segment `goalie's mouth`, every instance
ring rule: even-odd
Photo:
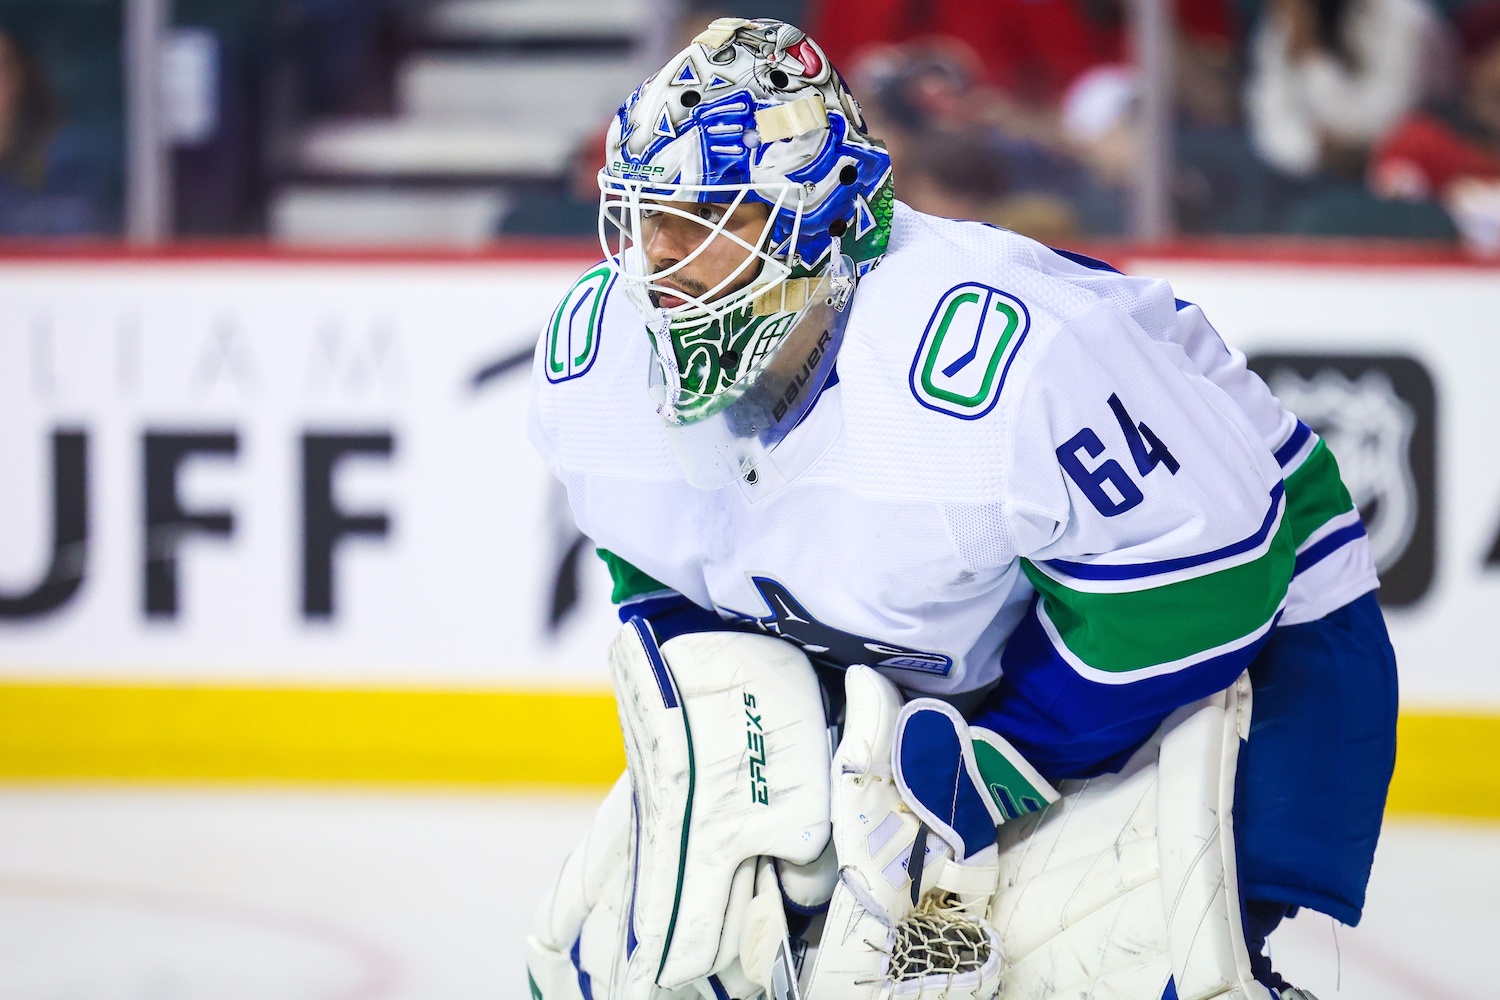
[[[659,287],[649,292],[653,302],[658,308],[671,309],[685,304],[690,300],[682,295],[676,295],[662,289],[672,289],[701,300],[708,292],[708,286],[689,280],[676,281],[665,279],[653,282]]]

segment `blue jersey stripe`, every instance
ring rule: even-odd
[[[1298,420],[1296,427],[1288,439],[1275,453],[1275,457],[1279,465],[1284,468],[1301,449],[1312,434],[1311,428],[1303,422]]]
[[[622,622],[628,625],[633,618],[642,618],[650,624],[651,632],[659,646],[682,634],[733,629],[733,625],[724,621],[714,612],[700,607],[681,594],[669,590],[661,591],[622,603],[617,611]]]
[[[1293,574],[1294,578],[1307,570],[1351,542],[1366,535],[1366,530],[1363,524],[1359,522],[1334,531],[1307,548],[1296,557]]]
[[[635,616],[630,619],[629,625],[635,629],[641,641],[655,676],[665,707],[669,709],[677,709],[679,705],[674,682],[667,668],[650,625],[643,617]]]
[[[622,624],[628,624],[632,617],[641,617],[650,620],[662,611],[677,607],[687,599],[675,591],[665,589],[631,597],[622,602],[616,610]]]
[[[1045,567],[1054,568],[1076,579],[1087,580],[1116,580],[1137,579],[1163,574],[1207,564],[1255,549],[1265,542],[1275,524],[1284,492],[1284,483],[1278,482],[1270,494],[1270,505],[1261,525],[1253,535],[1210,552],[1154,562],[1121,566],[1077,563],[1065,560],[1050,560],[1042,563]]]
[[[1118,769],[1174,709],[1227,688],[1248,666],[1276,629],[1245,646],[1173,673],[1144,678],[1128,684],[1100,684],[1080,676],[1052,645],[1037,616],[1036,600],[1007,642],[1001,658],[1002,677],[970,722],[1000,732],[1050,781],[1093,776]]]
[[[1053,247],[1049,249],[1060,256],[1082,266],[1093,270],[1110,272],[1118,274],[1122,273],[1116,268],[1104,261],[1083,254]]]

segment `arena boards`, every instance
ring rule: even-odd
[[[0,465],[20,472],[0,482],[0,776],[17,779],[604,784],[622,765],[601,655],[614,627],[604,572],[569,525],[560,497],[524,438],[524,394],[531,346],[562,291],[591,261],[504,258],[461,261],[287,259],[257,256],[139,260],[101,256],[0,262]],[[1500,285],[1487,270],[1411,260],[1325,264],[1162,258],[1125,261],[1132,270],[1169,277],[1334,446],[1376,542],[1405,704],[1393,812],[1500,817],[1500,780],[1473,773],[1500,733],[1500,674],[1493,666],[1500,623],[1500,474],[1490,439],[1500,405],[1487,380],[1500,356],[1485,318],[1500,312]]]

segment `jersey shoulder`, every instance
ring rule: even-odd
[[[1012,425],[1017,422],[1016,401],[1040,381],[1062,392],[1083,392],[1078,371],[1057,371],[1062,354],[1095,353],[1107,368],[1111,352],[1100,346],[1126,340],[1137,354],[1150,348],[1123,308],[1100,289],[1100,277],[1023,236],[987,225],[929,217],[898,204],[890,250],[881,264],[860,282],[838,362],[850,439],[903,454],[902,473],[894,473],[889,488],[936,497],[994,497],[1006,492],[998,456]]]
[[[651,350],[639,314],[619,288],[617,274],[608,260],[588,268],[573,282],[545,322],[537,343],[532,380],[532,420],[553,461],[567,471],[611,475],[667,475],[674,467],[669,448],[646,392]]]
[[[987,224],[934,217],[913,210],[898,202],[889,251],[878,266],[862,281],[855,303],[877,321],[864,324],[871,351],[903,346],[914,323],[922,329],[942,322],[956,298],[993,291],[998,297],[993,305],[1023,306],[1033,328],[1043,335],[1104,303],[1130,317],[1151,336],[1174,325],[1176,304],[1168,284],[1158,279],[1124,275],[1100,261],[1048,247],[1022,235]]]
[[[945,503],[1011,503],[1032,494],[1061,518],[1070,504],[1057,451],[1078,438],[1093,467],[1105,460],[1087,430],[1128,453],[1136,426],[1196,428],[1195,432],[1172,435],[1183,442],[1177,450],[1204,468],[1220,466],[1219,459],[1198,461],[1199,453],[1213,449],[1234,455],[1234,480],[1244,478],[1259,490],[1260,456],[1249,454],[1242,421],[1176,350],[1163,350],[1146,325],[1175,325],[1175,302],[1167,284],[1088,267],[1016,234],[975,223],[952,222],[905,210],[898,213],[889,257],[860,285],[840,361],[850,473],[863,489],[917,495]]]

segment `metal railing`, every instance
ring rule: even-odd
[[[150,247],[170,240],[174,231],[172,149],[163,107],[162,55],[171,22],[171,0],[124,0],[124,58],[127,99],[127,148],[125,230],[128,242]],[[1173,14],[1169,0],[1129,0],[1140,100],[1141,147],[1132,201],[1131,235],[1143,243],[1161,243],[1174,235],[1171,181],[1173,170]],[[678,7],[678,0],[658,0],[660,13],[669,17]]]

